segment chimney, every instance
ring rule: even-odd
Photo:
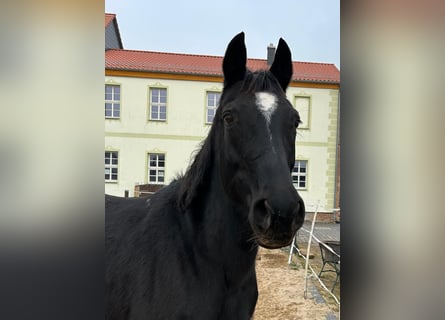
[[[267,47],[267,65],[270,66],[271,66],[274,60],[275,52],[276,49],[272,43]]]

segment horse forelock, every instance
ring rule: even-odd
[[[221,97],[220,102],[220,106],[223,106],[241,95],[250,95],[254,96],[255,93],[267,91],[273,93],[277,95],[285,95],[285,93],[278,81],[275,77],[270,71],[266,70],[260,70],[253,72],[247,69],[243,80],[230,86],[224,88]]]
[[[267,91],[276,93],[276,94],[280,93],[284,93],[284,92],[280,85],[278,81],[272,73],[267,70],[260,70],[255,72],[247,71],[244,79],[241,91],[242,93],[253,94],[257,92]]]

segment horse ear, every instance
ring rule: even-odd
[[[228,45],[223,59],[223,63],[224,85],[226,87],[231,85],[240,80],[244,79],[246,68],[247,55],[244,40],[244,32],[241,32],[232,39]]]
[[[286,91],[292,76],[293,71],[293,67],[291,55],[291,52],[286,42],[280,37],[278,45],[272,65],[269,70],[277,79],[284,91]]]

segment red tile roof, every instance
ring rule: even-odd
[[[110,14],[106,13],[105,16],[105,29],[114,18],[115,20],[116,15],[114,14]]]
[[[137,71],[188,74],[199,75],[222,76],[222,56],[212,56],[144,51],[112,49],[105,52],[106,69],[114,70]],[[340,72],[334,64],[305,62],[295,62],[293,64],[293,81],[317,82],[326,83],[340,83]],[[248,59],[247,66],[251,70],[267,69],[266,60],[260,59]]]

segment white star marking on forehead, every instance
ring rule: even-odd
[[[259,92],[255,94],[256,96],[256,103],[258,108],[266,119],[267,126],[269,126],[271,119],[272,114],[273,114],[276,109],[277,104],[277,100],[276,96],[270,93],[264,92]]]
[[[276,109],[277,104],[277,100],[276,96],[270,93],[264,92],[259,92],[255,94],[256,96],[256,104],[259,110],[265,118],[269,135],[270,141],[272,143],[272,138],[272,134],[270,128],[270,123],[272,115]],[[273,145],[273,143],[272,145],[272,152],[275,153],[275,149]]]

